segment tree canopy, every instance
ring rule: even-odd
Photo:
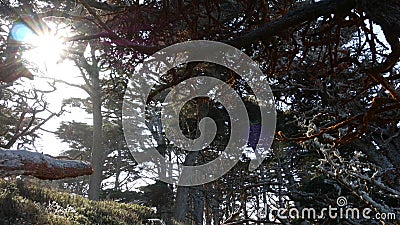
[[[398,217],[382,219],[381,223],[396,224],[400,219],[400,90],[399,60],[400,54],[400,1],[356,0],[286,1],[214,0],[124,0],[104,1],[88,0],[66,1],[21,1],[0,2],[1,21],[1,48],[0,89],[3,94],[0,103],[1,147],[10,148],[16,143],[28,144],[36,139],[35,130],[52,117],[39,119],[34,114],[47,106],[36,91],[32,100],[28,91],[18,92],[8,83],[22,77],[40,76],[31,69],[22,54],[27,48],[11,42],[8,34],[16,21],[22,21],[37,33],[48,32],[43,22],[52,29],[67,30],[61,37],[65,46],[62,60],[72,60],[81,71],[82,85],[71,84],[86,91],[90,98],[72,99],[64,103],[84,107],[96,118],[93,126],[76,123],[63,123],[58,134],[76,151],[91,151],[96,180],[89,184],[97,190],[102,188],[101,183],[116,174],[115,191],[122,192],[119,176],[131,173],[137,179],[139,165],[129,160],[121,162],[120,157],[126,157],[127,145],[122,139],[121,114],[123,96],[132,75],[147,57],[168,46],[190,40],[211,40],[226,43],[239,49],[258,63],[272,90],[277,111],[277,128],[270,154],[259,168],[251,172],[246,169],[250,160],[245,157],[227,174],[219,180],[196,187],[179,187],[158,181],[142,190],[145,194],[133,197],[144,204],[156,207],[158,216],[168,223],[179,222],[185,224],[260,224],[272,223],[299,224],[305,220],[317,224],[347,224],[380,223],[362,218],[340,218],[298,219],[282,218],[273,213],[273,209],[289,207],[321,209],[329,205],[337,206],[336,200],[344,196],[348,207],[361,208],[370,207],[374,212]],[[166,140],[164,130],[160,129],[160,104],[171,89],[181,82],[190,78],[210,74],[230,85],[245,103],[253,131],[259,124],[258,108],[251,100],[252,92],[242,78],[231,71],[214,65],[201,63],[190,63],[171,70],[163,78],[164,84],[154,88],[147,102],[149,117],[148,126],[158,145],[158,151],[165,157],[185,153]],[[180,128],[185,135],[192,138],[198,136],[200,118],[207,115],[218,123],[217,136],[208,149],[193,156],[193,163],[201,164],[213,159],[225,149],[230,126],[226,111],[220,104],[209,99],[196,98],[189,101],[180,113]],[[23,72],[10,73],[10,65],[22,68]],[[89,196],[100,197],[99,193],[92,192]],[[258,214],[262,208],[266,215]]]

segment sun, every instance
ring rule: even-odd
[[[22,55],[22,57],[31,68],[45,74],[53,72],[56,68],[61,59],[65,52],[65,46],[62,37],[59,36],[53,33],[47,33],[49,34],[38,35],[34,35],[25,41],[28,46],[29,44],[29,49],[25,51]]]

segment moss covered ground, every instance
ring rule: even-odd
[[[68,193],[60,192],[46,188],[40,187],[30,182],[14,179],[0,179],[0,224],[54,224],[71,225],[80,224],[129,225],[140,225],[149,218],[154,217],[152,210],[149,208],[133,204],[119,203],[111,201],[91,201],[84,197]]]

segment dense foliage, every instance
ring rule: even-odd
[[[196,1],[180,0],[108,1],[81,0],[77,1],[31,1],[1,2],[2,21],[7,27],[22,14],[30,13],[49,22],[69,27],[71,33],[64,39],[69,45],[64,58],[74,61],[82,73],[83,85],[76,85],[87,92],[91,98],[71,100],[65,104],[75,104],[95,115],[93,126],[76,123],[64,123],[59,130],[59,136],[70,144],[72,152],[80,151],[91,157],[96,173],[89,185],[91,199],[107,196],[116,200],[126,199],[119,179],[122,171],[131,182],[141,170],[127,155],[127,145],[121,137],[121,109],[123,94],[132,74],[146,57],[167,46],[184,41],[204,39],[224,42],[240,49],[258,63],[273,91],[278,114],[275,140],[269,155],[256,171],[247,171],[248,160],[245,156],[228,174],[216,181],[196,187],[179,187],[160,182],[144,187],[142,195],[131,195],[143,204],[156,207],[158,215],[169,224],[176,221],[186,224],[208,224],[278,223],[293,224],[305,222],[320,224],[398,224],[400,217],[400,91],[399,61],[400,51],[400,4],[399,0],[377,1],[336,0],[304,1],[200,0]],[[148,100],[148,126],[158,145],[159,152],[165,156],[188,153],[173,146],[165,137],[165,132],[160,127],[160,104],[173,86],[186,79],[206,75],[217,77],[230,85],[246,104],[252,127],[259,125],[257,109],[251,101],[252,92],[236,74],[213,65],[193,63],[172,70],[163,77],[164,84],[154,88]],[[218,136],[207,150],[195,154],[191,163],[201,164],[211,160],[224,149],[231,124],[224,108],[212,100],[197,98],[188,102],[180,114],[182,132],[192,139],[198,135],[198,123],[203,116],[211,116],[219,125]],[[368,207],[376,213],[390,213],[396,215],[398,219],[376,220],[353,218],[286,219],[277,217],[273,209],[295,207],[299,209],[313,207],[318,210],[328,206],[336,206],[338,197],[346,197],[348,206],[362,209]],[[1,112],[1,128],[7,131],[1,137],[0,143],[6,143],[5,138],[11,139],[17,132],[13,114],[22,115],[24,111],[21,106],[4,102]],[[101,196],[99,191],[111,178],[114,187]],[[81,180],[77,185],[88,185],[88,180]],[[3,49],[7,47],[7,39],[2,39]],[[4,101],[19,102],[14,97]],[[265,215],[258,214],[259,210],[265,210]]]

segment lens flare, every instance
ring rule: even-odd
[[[55,34],[56,33],[48,33],[36,35],[26,35],[24,41],[25,45],[29,46],[29,49],[23,52],[22,57],[30,67],[45,74],[49,73],[53,73],[57,68],[57,64],[61,59],[65,51],[65,46],[61,37]]]
[[[54,35],[50,34],[45,34],[47,35],[37,36],[31,40],[30,39],[30,44],[34,47],[29,51],[33,54],[38,57],[38,59],[43,61],[50,62],[57,62],[60,58],[64,49],[64,47],[62,39]]]
[[[37,35],[25,24],[21,22],[16,22],[12,27],[10,31],[10,36],[15,40],[21,42],[25,42],[28,40],[32,39],[32,38]]]
[[[53,73],[57,69],[57,65],[65,51],[65,46],[61,37],[61,36],[54,32],[55,29],[51,29],[52,23],[48,24],[41,20],[34,19],[30,16],[25,16],[19,21],[14,23],[10,30],[10,36],[15,43],[15,45],[23,48],[19,48],[22,52],[22,58],[25,65],[28,68],[34,73],[39,72],[43,74]]]

